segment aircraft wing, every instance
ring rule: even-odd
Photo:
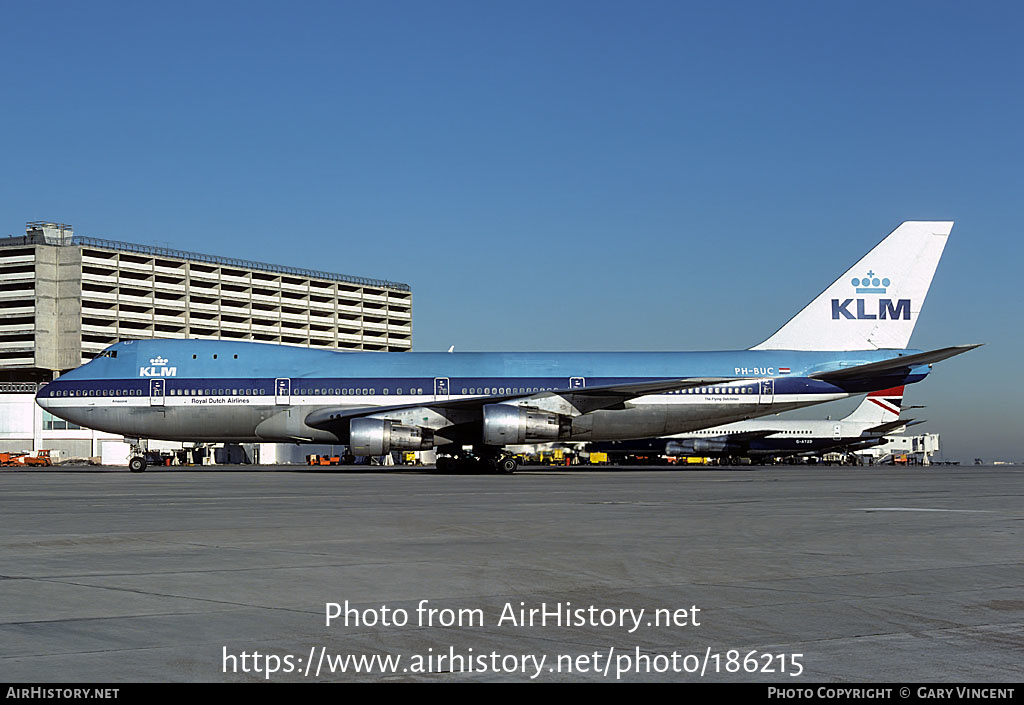
[[[884,436],[879,436],[872,438],[867,438],[850,442],[842,445],[841,448],[849,451],[868,448],[880,445],[884,442]]]
[[[919,424],[924,422],[924,420],[916,421],[911,418],[906,420],[896,420],[865,429],[864,433],[878,434],[885,435],[895,430]]]
[[[466,423],[479,420],[485,405],[517,400],[523,405],[551,412],[575,416],[598,410],[619,407],[629,400],[651,394],[663,393],[695,387],[737,382],[736,378],[716,377],[676,378],[641,382],[552,390],[528,394],[493,395],[386,406],[342,407],[321,408],[308,414],[305,420],[310,427],[346,433],[349,419],[371,416],[383,416],[416,410],[424,410],[447,420],[449,424]]]
[[[650,394],[658,394],[703,386],[740,382],[735,378],[715,377],[668,379],[636,383],[629,383],[547,391],[520,398],[529,401],[528,405],[553,412],[574,416],[598,410],[618,407],[630,400]]]
[[[949,347],[926,352],[902,356],[882,361],[808,375],[812,378],[828,381],[844,381],[872,376],[909,369],[916,366],[938,362],[966,352],[978,347],[983,344],[969,344]]]

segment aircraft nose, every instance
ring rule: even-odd
[[[50,394],[52,391],[52,384],[49,384],[38,390],[35,398],[38,405],[45,410],[49,410],[50,406]]]

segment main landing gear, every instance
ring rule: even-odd
[[[483,447],[474,447],[473,452],[467,452],[460,447],[454,448],[443,448],[438,448],[438,453],[445,453],[437,458],[436,463],[437,473],[493,474],[513,474],[518,466],[516,459],[499,448]]]

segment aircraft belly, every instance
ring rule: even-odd
[[[720,405],[645,404],[622,410],[593,412],[573,419],[571,440],[620,440],[668,435],[719,424],[750,417],[749,407],[732,407],[727,409]]]
[[[182,408],[168,408],[162,429],[158,421],[152,435],[147,437],[158,438],[160,433],[176,440],[203,440],[207,441],[230,440],[258,440],[254,429],[266,414],[266,408],[248,406],[244,407],[239,406],[227,408],[204,408],[200,409]]]
[[[228,409],[205,409],[166,407],[131,407],[127,408],[90,407],[75,409],[62,409],[60,415],[70,421],[89,428],[125,436],[163,440],[196,441],[260,441],[254,429],[270,410],[265,407],[240,407]]]

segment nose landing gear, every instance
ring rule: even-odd
[[[130,457],[128,465],[130,472],[136,473],[145,472],[147,465],[145,454],[148,449],[148,441],[144,441],[139,439],[130,439],[126,438],[125,441],[130,445]]]

